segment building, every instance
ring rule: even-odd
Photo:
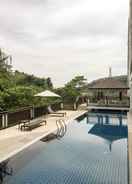
[[[88,84],[88,95],[89,101],[90,103],[96,105],[94,104],[101,106],[107,105],[108,106],[121,106],[128,107],[129,105],[129,98],[127,94],[128,89],[127,80],[127,76],[122,76],[112,77],[111,73],[111,69],[110,72],[109,77],[99,79],[92,82]]]

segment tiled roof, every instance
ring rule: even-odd
[[[128,87],[127,82],[124,81],[119,78],[115,77],[110,77],[112,78],[102,78],[94,81],[88,84],[88,88],[91,89],[127,89]]]

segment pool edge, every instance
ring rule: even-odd
[[[14,151],[12,151],[12,152],[8,154],[4,157],[1,159],[0,158],[0,163],[4,162],[4,161],[8,160],[12,157],[19,153],[20,152],[24,150],[30,146],[37,142],[41,139],[52,133],[58,129],[56,128],[54,129],[53,129],[47,132],[33,140],[20,148],[18,148]],[[84,115],[87,111],[81,111],[83,112],[79,111],[79,114],[72,117],[68,120],[67,119],[65,123],[67,124],[67,125],[74,120],[80,116]]]

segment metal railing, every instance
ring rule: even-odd
[[[0,129],[2,129],[19,124],[19,122],[22,120],[26,120],[24,119],[28,120],[40,117],[44,115],[48,114],[48,109],[47,111],[48,107],[47,109],[48,106],[45,105],[45,106],[36,107],[32,106],[24,108],[19,109],[14,111],[8,111],[0,112]],[[62,103],[57,103],[55,104],[51,104],[51,108],[55,111],[62,110],[60,109],[67,110],[76,110],[78,106],[76,103],[70,104],[63,104],[63,108],[61,107]]]
[[[130,105],[130,99],[127,97],[123,98],[125,99],[120,100],[119,98],[115,97],[109,97],[106,99],[102,99],[94,98],[90,98],[89,101],[88,105],[104,106],[110,107],[108,106],[119,107],[129,107]]]
[[[63,137],[64,137],[65,133],[66,135],[67,127],[64,120],[60,119],[56,121],[57,129],[56,137],[59,139]]]
[[[60,119],[58,120],[56,120],[56,122],[57,130],[54,132],[49,134],[45,137],[40,140],[43,142],[48,142],[53,140],[56,139],[60,140],[63,136],[64,138],[64,134],[65,135],[67,131],[67,127],[64,120]]]
[[[36,107],[30,106],[31,107],[22,108],[24,109],[19,109],[15,111],[8,111],[0,112],[0,129],[2,129],[12,126],[19,124],[19,122],[22,120],[26,120],[24,119],[28,120],[40,117],[44,115],[48,114],[47,107],[47,106]],[[60,104],[52,104],[51,107],[56,111],[61,109]]]

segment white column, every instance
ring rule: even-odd
[[[5,127],[8,127],[8,113],[6,113],[5,116]]]
[[[2,128],[6,127],[5,126],[5,114],[2,114]]]
[[[35,115],[34,112],[34,108],[33,106],[30,110],[30,115],[31,119],[33,119]]]
[[[77,108],[76,103],[74,103],[74,110],[78,109]]]
[[[62,103],[59,105],[61,106],[61,110],[65,109],[64,108],[64,104]]]

